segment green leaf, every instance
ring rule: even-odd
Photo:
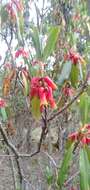
[[[52,170],[47,166],[46,169],[45,174],[47,181],[48,185],[51,185],[52,184],[53,176]]]
[[[73,143],[74,142],[70,139],[67,139],[65,148],[66,148],[67,151],[71,146]]]
[[[23,14],[19,12],[18,15],[19,22],[19,26],[20,34],[22,35],[24,31],[24,21]]]
[[[69,61],[65,63],[62,69],[58,82],[58,84],[62,84],[65,80],[68,80],[71,70],[72,65],[71,61]]]
[[[87,146],[89,145],[85,145],[85,150],[86,150],[89,162],[90,162],[90,147]]]
[[[30,31],[30,36],[31,36],[34,47],[36,51],[36,56],[39,60],[41,57],[41,49],[40,42],[38,29],[35,27],[33,27],[31,33]]]
[[[5,109],[7,117],[10,118],[11,116],[11,110],[9,106],[6,106]]]
[[[7,114],[5,108],[1,108],[1,112],[2,118],[4,122],[7,120]]]
[[[2,6],[0,11],[1,21],[1,26],[5,23],[7,22],[8,18],[8,13],[6,9],[6,5],[5,5],[3,6]]]
[[[79,162],[80,168],[80,189],[83,190],[90,190],[90,164],[88,158],[87,153],[85,149],[86,148],[82,148],[80,151],[80,158]]]
[[[73,87],[76,87],[78,80],[79,70],[77,66],[77,65],[72,64],[71,74],[70,75],[71,83]]]
[[[34,97],[31,102],[31,109],[32,113],[36,120],[37,118],[37,120],[40,119],[41,114],[40,109],[40,99],[39,101],[38,97]]]
[[[45,61],[46,61],[47,58],[51,55],[54,50],[56,44],[57,38],[58,40],[58,35],[60,31],[60,27],[53,27],[50,31],[46,45],[42,53],[42,60]]]
[[[23,72],[22,74],[23,84],[24,86],[23,91],[24,89],[24,94],[26,97],[29,93],[29,85],[28,80],[24,74]]]
[[[62,184],[63,186],[65,179],[66,181],[66,176],[68,172],[69,166],[72,159],[73,154],[72,151],[73,153],[74,144],[72,144],[66,153],[65,152],[64,159],[58,173],[57,183],[60,188],[62,188]]]
[[[80,110],[81,120],[84,126],[85,123],[89,123],[90,121],[90,99],[88,95],[86,94],[88,93],[83,93],[80,97],[80,101],[79,106]]]

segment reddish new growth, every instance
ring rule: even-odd
[[[40,108],[42,112],[43,107],[48,105],[49,104],[51,108],[55,109],[56,108],[56,104],[54,99],[53,96],[53,90],[56,90],[57,88],[56,84],[47,76],[45,77],[33,77],[31,81],[31,89],[30,93],[31,101],[34,97],[38,97],[38,98],[40,101]]]
[[[12,67],[11,63],[7,62],[6,62],[4,66],[5,69],[9,69],[9,71]]]
[[[82,57],[81,57],[79,53],[75,52],[71,49],[64,57],[65,62],[67,60],[71,60],[71,62],[75,65],[79,63],[77,62],[83,63],[84,61]]]
[[[11,0],[12,5],[15,5],[17,10],[19,11],[19,12],[23,10],[23,4],[21,0]]]
[[[27,52],[22,48],[20,48],[20,49],[16,51],[15,56],[15,58],[19,58],[17,57],[22,56],[24,58],[28,58],[29,54],[28,56],[28,52]]]
[[[86,124],[85,126],[81,128],[78,132],[75,132],[69,135],[68,139],[72,141],[73,142],[78,142],[78,141],[82,143],[83,144],[88,144],[86,145],[90,144],[90,124]]]
[[[6,9],[11,19],[13,19],[14,22],[16,19],[16,14],[14,9],[12,5],[12,3],[8,3],[6,7]]]
[[[8,4],[7,2],[6,9],[11,19],[13,19],[15,22],[16,18],[16,12],[17,11],[18,12],[22,12],[23,10],[23,5],[21,0],[11,0],[10,4],[9,2]],[[17,10],[15,11],[15,8]]]
[[[4,108],[6,105],[6,104],[5,100],[0,98],[0,108]]]
[[[69,97],[73,97],[74,93],[74,91],[72,87],[67,83],[68,84],[64,84],[66,85],[62,88],[62,92],[64,96]]]

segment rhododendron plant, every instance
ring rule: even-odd
[[[90,46],[89,42],[90,26],[86,8],[86,1],[78,0],[59,0],[52,1],[38,0],[1,0],[0,7],[0,22],[1,26],[0,37],[1,42],[0,57],[0,107],[0,136],[3,140],[0,140],[0,147],[4,145],[4,149],[0,151],[0,157],[10,157],[11,161],[13,178],[15,187],[11,187],[11,189],[38,189],[40,183],[40,189],[57,190],[90,190],[90,77],[89,54]],[[41,150],[40,159],[42,163],[36,162],[41,168],[36,167],[37,171],[41,169],[41,172],[32,172],[33,163],[28,159],[24,162],[28,165],[26,168],[22,167],[22,159],[28,157],[31,161],[31,157],[39,153]],[[38,184],[34,184],[32,180],[34,178],[33,173],[38,173],[39,174],[38,178],[35,175],[35,179],[38,179]],[[47,183],[44,179],[45,187],[42,184],[41,174],[47,178]],[[45,155],[45,166],[42,168],[43,160],[43,155]],[[23,171],[28,168],[29,173]],[[46,176],[43,174],[46,167]],[[29,163],[31,164],[31,170],[29,170]],[[15,134],[15,139],[10,137]],[[70,135],[69,131],[74,131]],[[2,183],[2,174],[0,180]],[[58,165],[60,160],[60,165]],[[1,182],[0,187],[2,187]]]

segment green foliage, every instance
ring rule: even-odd
[[[60,27],[52,27],[50,31],[49,32],[48,37],[45,48],[44,49],[42,53],[42,60],[45,62],[47,59],[53,52],[55,48],[55,47],[58,37],[60,31]]]
[[[47,166],[46,169],[45,174],[48,185],[51,185],[53,180],[53,173],[51,169]]]
[[[72,151],[73,153],[74,144],[72,144],[66,153],[65,153],[63,161],[59,170],[58,173],[57,183],[60,189],[62,188],[62,186],[64,183],[66,179],[69,167],[72,159],[73,154]]]
[[[77,65],[72,64],[72,67],[70,75],[71,83],[73,87],[76,87],[77,85],[79,74],[79,70]]]
[[[3,121],[5,122],[7,119],[7,114],[5,108],[4,107],[0,109],[0,110],[2,117]]]
[[[71,61],[69,61],[65,63],[62,68],[59,79],[58,78],[58,83],[59,85],[63,84],[64,81],[69,79],[70,74],[72,66],[72,65]]]
[[[90,163],[88,159],[87,153],[85,148],[82,148],[80,151],[80,158],[79,162],[80,168],[80,189],[83,190],[90,190]]]
[[[80,109],[81,119],[83,126],[85,123],[89,123],[90,121],[90,99],[88,95],[86,94],[88,93],[83,93],[80,97],[79,107]]]
[[[40,108],[40,99],[39,101],[38,97],[34,97],[31,101],[31,109],[33,116],[37,119],[39,119],[41,115]]]
[[[33,45],[36,51],[36,57],[37,59],[41,59],[41,48],[39,36],[39,32],[37,28],[35,27],[33,27],[31,32],[30,33],[31,38],[33,43]]]
[[[6,5],[2,6],[1,6],[0,12],[1,20],[1,25],[2,27],[4,23],[5,24],[7,22],[8,18],[8,12],[6,10]]]
[[[24,14],[20,13],[18,15],[19,26],[20,34],[23,35],[24,31],[24,20],[23,15]]]

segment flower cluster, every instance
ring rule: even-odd
[[[56,90],[57,88],[56,84],[47,76],[45,77],[33,77],[31,80],[31,89],[30,93],[31,101],[34,97],[38,97],[38,98],[40,101],[40,109],[42,110],[44,106],[47,106],[49,104],[51,108],[55,109],[56,108],[56,104],[54,99],[53,96],[53,90]]]
[[[79,63],[77,62],[83,63],[84,61],[82,57],[81,57],[79,53],[75,52],[71,49],[64,57],[65,62],[67,60],[71,60],[71,62],[75,65]]]
[[[11,0],[11,2],[9,3],[7,3],[6,9],[11,19],[13,19],[14,22],[16,19],[16,13],[15,9],[19,12],[23,11],[23,5],[21,1],[19,0]]]
[[[24,58],[28,58],[29,54],[28,56],[28,52],[27,52],[22,48],[20,48],[20,49],[16,51],[15,56],[15,58],[19,58],[17,57],[22,56]]]
[[[86,124],[85,126],[81,128],[78,132],[75,132],[69,135],[68,139],[72,141],[73,142],[77,142],[78,141],[82,143],[83,144],[88,144],[86,145],[90,144],[90,124]]]
[[[2,108],[6,106],[6,104],[5,100],[0,98],[0,108]]]

